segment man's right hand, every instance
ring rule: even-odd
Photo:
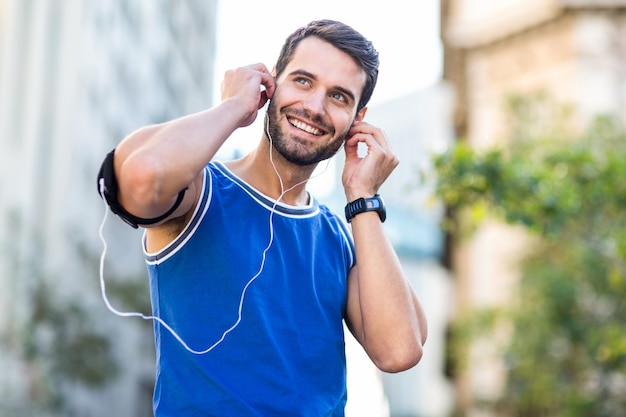
[[[226,71],[224,78],[221,85],[221,95],[222,101],[231,100],[239,100],[239,104],[243,114],[238,127],[244,127],[253,123],[256,118],[258,112],[273,95],[275,88],[275,79],[265,65],[259,63]]]

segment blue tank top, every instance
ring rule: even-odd
[[[264,250],[271,240],[270,217],[273,225],[273,239],[260,274],[248,287],[243,303],[240,323],[211,351],[202,355],[191,354],[161,325],[155,321],[154,329],[157,358],[157,371],[153,405],[156,417],[171,416],[343,416],[346,400],[346,370],[343,322],[346,304],[347,276],[354,263],[353,243],[345,224],[325,207],[312,198],[309,206],[299,207],[279,204],[258,192],[219,163],[210,163],[205,170],[201,196],[190,223],[169,245],[157,253],[145,253],[150,281],[153,313],[171,326],[193,350],[202,351],[213,345],[237,320],[240,298],[245,286],[261,269]]]

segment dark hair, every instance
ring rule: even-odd
[[[341,22],[330,20],[316,20],[298,29],[287,38],[282,48],[276,64],[276,77],[281,74],[291,60],[300,41],[310,36],[315,36],[329,43],[338,49],[352,57],[355,61],[364,71],[366,75],[366,80],[360,100],[357,107],[357,112],[365,107],[369,101],[377,83],[379,62],[378,53],[371,42],[351,27]]]

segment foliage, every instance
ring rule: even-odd
[[[508,388],[494,409],[509,416],[553,416],[572,417],[615,416],[626,408],[626,135],[619,123],[608,117],[598,117],[584,134],[574,135],[568,132],[564,120],[570,112],[551,105],[545,97],[517,98],[511,101],[513,134],[508,146],[483,152],[474,151],[462,143],[437,158],[435,163],[438,180],[437,193],[453,214],[445,226],[457,235],[467,229],[467,221],[473,228],[487,217],[496,217],[510,224],[523,226],[536,238],[529,254],[520,265],[521,276],[516,300],[504,313],[515,329],[506,350],[505,359],[508,366]],[[481,328],[471,330],[458,340],[475,340],[495,325],[493,320]],[[538,118],[542,113],[536,109],[552,108],[552,119]],[[457,335],[468,332],[457,328]]]
[[[23,329],[22,336],[22,346],[24,359],[36,376],[31,392],[32,405],[49,409],[62,409],[64,402],[63,394],[58,388],[65,382],[82,384],[88,387],[97,388],[109,382],[116,376],[118,371],[117,364],[112,354],[112,342],[106,335],[98,331],[89,315],[85,306],[77,300],[65,303],[59,302],[60,298],[48,285],[42,283],[33,290],[32,295],[30,316]]]
[[[76,292],[63,288],[73,281],[47,271],[38,262],[30,261],[29,253],[20,257],[11,246],[0,252],[1,262],[12,260],[7,271],[14,281],[23,284],[13,291],[20,307],[19,315],[13,314],[8,327],[0,330],[0,349],[15,362],[13,369],[20,369],[25,385],[24,397],[14,398],[8,395],[0,395],[0,416],[36,416],[67,415],[72,406],[70,396],[75,395],[74,386],[97,390],[114,382],[125,370],[121,368],[114,344],[116,339],[107,325],[94,315],[93,301],[90,296],[76,297]],[[145,310],[150,308],[150,301],[143,280],[133,275],[109,276],[108,291],[114,304],[124,308]],[[86,243],[68,239],[76,255],[74,261],[86,271],[97,271],[99,266],[99,256],[87,250]],[[42,252],[42,240],[37,230],[31,240],[35,254]],[[97,294],[97,280],[91,280],[87,285],[90,294]],[[21,221],[19,214],[12,214],[13,224],[18,225]],[[142,323],[149,331],[151,324]]]

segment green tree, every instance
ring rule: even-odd
[[[478,153],[462,143],[436,158],[437,194],[451,210],[445,225],[452,234],[458,234],[475,227],[486,217],[496,217],[512,225],[521,225],[529,231],[534,243],[519,265],[521,276],[513,303],[497,311],[476,313],[452,330],[457,342],[454,351],[460,356],[468,343],[494,329],[500,318],[513,324],[513,333],[503,353],[508,369],[506,390],[499,403],[489,405],[503,415],[526,417],[558,416],[563,417],[623,416],[626,405],[626,132],[614,118],[598,116],[584,133],[576,135],[567,130],[570,109],[552,104],[546,97],[517,97],[510,100],[512,135],[506,146]]]

